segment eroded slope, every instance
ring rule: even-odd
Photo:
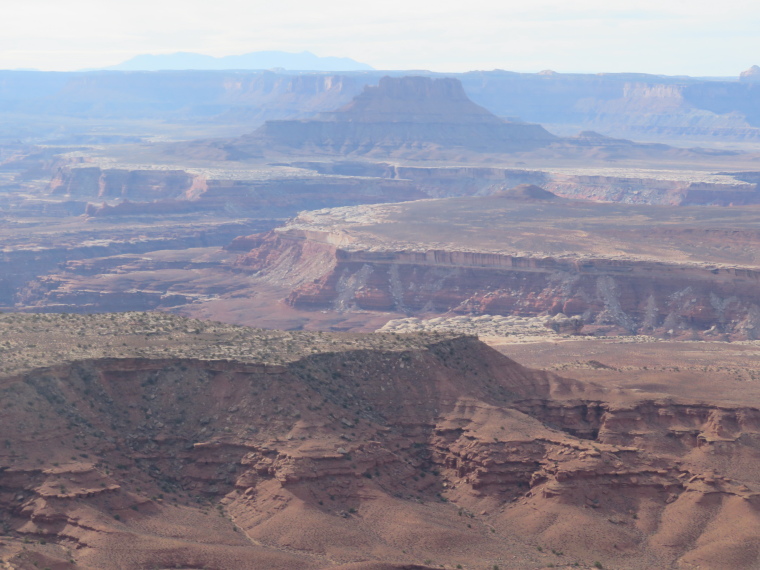
[[[400,204],[342,208],[304,213],[287,225],[267,234],[236,240],[230,248],[251,251],[240,258],[238,266],[258,271],[257,278],[290,287],[287,302],[299,309],[372,310],[419,315],[447,313],[533,316],[561,313],[582,318],[588,332],[638,333],[699,338],[757,338],[760,331],[760,300],[757,295],[759,241],[756,226],[759,210],[755,207],[731,208],[672,207],[598,203],[560,199],[534,199],[506,194],[485,197],[419,201]]]
[[[262,331],[160,315],[2,315],[4,363],[0,417],[5,442],[0,449],[1,556],[11,568],[73,568],[218,567],[233,568],[370,568],[481,567],[524,568],[579,564],[647,568],[694,564],[720,569],[757,565],[757,466],[760,412],[754,407],[647,398],[526,369],[470,337],[435,335],[346,335]]]

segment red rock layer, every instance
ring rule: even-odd
[[[426,252],[384,251],[351,251],[323,243],[324,236],[308,239],[296,231],[275,232],[248,242],[253,245],[251,252],[242,256],[238,263],[266,273],[275,269],[281,275],[287,266],[291,275],[298,275],[301,262],[321,252],[321,273],[311,280],[295,281],[286,301],[295,307],[307,309],[357,309],[405,312],[409,314],[454,312],[468,314],[536,315],[561,313],[582,316],[588,330],[675,335],[691,334],[728,335],[735,339],[760,338],[760,296],[758,292],[760,273],[748,269],[707,267],[638,261],[601,259],[576,260],[547,257],[523,257],[477,252],[432,250]],[[315,276],[314,268],[310,266],[309,275]]]
[[[4,444],[0,449],[0,495],[3,556],[22,569],[35,561],[66,568],[224,567],[229,568],[322,568],[353,564],[355,568],[426,568],[444,566],[522,568],[578,563],[583,567],[668,568],[688,564],[719,569],[757,566],[760,517],[757,440],[760,435],[760,410],[640,397],[615,403],[599,388],[524,368],[469,337],[430,343],[427,349],[401,352],[364,350],[315,355],[281,367],[227,361],[106,359],[61,365],[2,380]]]

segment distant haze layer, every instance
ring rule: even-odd
[[[551,69],[560,72],[639,72],[701,76],[731,76],[753,64],[760,44],[757,28],[760,5],[746,0],[715,2],[700,0],[663,2],[652,0],[580,0],[572,3],[544,0],[529,2],[476,0],[464,3],[392,0],[370,3],[329,0],[322,2],[284,0],[276,4],[235,0],[135,0],[128,2],[68,1],[41,0],[29,2],[5,2],[0,23],[0,69],[34,68],[57,71],[110,66],[139,54],[189,52],[224,56],[262,50],[309,51],[321,55],[347,56],[384,70],[427,70],[443,72],[502,69],[529,72]]]
[[[110,70],[137,71],[184,70],[262,70],[279,68],[289,70],[318,71],[343,71],[372,70],[372,67],[349,58],[339,57],[321,57],[307,51],[292,53],[281,51],[261,51],[244,54],[219,57],[195,53],[181,52],[170,54],[142,54],[116,65],[104,68]]]

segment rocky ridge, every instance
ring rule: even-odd
[[[757,445],[760,411],[748,405],[713,405],[696,401],[649,399],[524,368],[471,338],[446,335],[352,335],[281,333],[146,314],[119,315],[0,315],[3,336],[19,343],[6,353],[19,355],[0,376],[5,444],[0,449],[1,559],[12,567],[105,568],[182,567],[399,569],[445,567],[540,568],[561,565],[587,567],[668,568],[688,564],[720,568],[750,567],[757,563]],[[72,347],[66,356],[52,354],[55,345]]]

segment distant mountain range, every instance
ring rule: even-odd
[[[278,51],[261,51],[244,54],[219,57],[187,52],[179,52],[171,54],[145,54],[136,56],[122,63],[101,69],[108,70],[131,71],[194,70],[262,70],[279,68],[288,70],[309,71],[344,71],[373,70],[371,66],[356,61],[350,58],[332,57],[320,57],[309,52],[293,53]]]

